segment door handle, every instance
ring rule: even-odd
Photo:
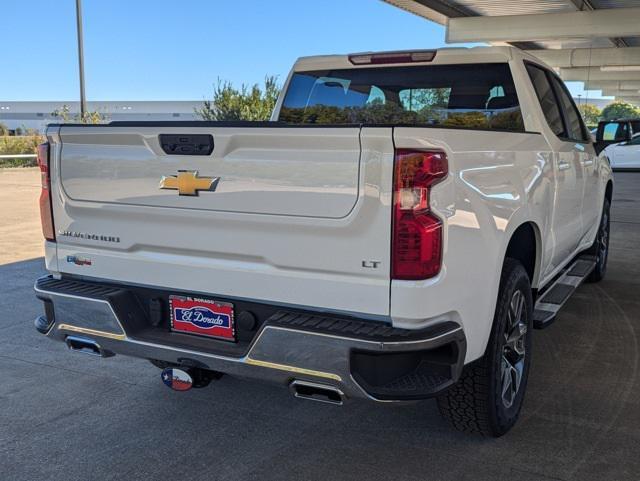
[[[560,161],[559,160],[558,165],[559,170],[566,170],[571,168],[571,164],[568,162],[564,161]]]

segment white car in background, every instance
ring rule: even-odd
[[[610,160],[612,168],[616,169],[635,168],[640,169],[640,133],[636,133],[630,140],[608,146],[604,151]]]

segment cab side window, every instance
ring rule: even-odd
[[[544,115],[550,128],[555,135],[561,138],[567,137],[567,135],[556,96],[545,70],[532,64],[527,63],[526,68],[541,106]]]

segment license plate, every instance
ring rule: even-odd
[[[235,329],[233,305],[229,303],[218,302],[213,300],[181,296],[170,296],[169,300],[172,331],[192,334],[226,340],[235,341]]]

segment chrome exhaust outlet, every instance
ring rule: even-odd
[[[101,357],[109,357],[113,355],[113,354],[107,351],[103,351],[99,344],[92,340],[80,337],[74,336],[67,336],[65,340],[67,346],[71,351],[78,352]]]
[[[343,392],[339,389],[333,386],[315,383],[307,381],[295,380],[291,382],[289,387],[294,396],[298,398],[327,403],[335,405],[343,405],[345,397]]]

